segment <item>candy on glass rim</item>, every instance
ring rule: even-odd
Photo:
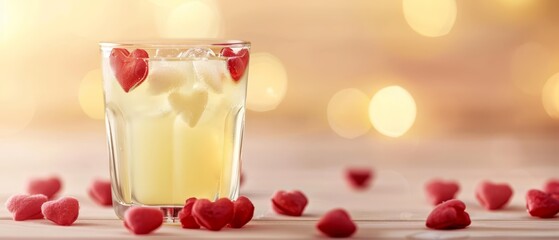
[[[48,197],[42,194],[29,195],[23,194],[13,195],[6,201],[5,205],[7,209],[12,215],[13,220],[17,221],[21,221],[33,219],[40,219],[44,218],[44,217],[41,211],[41,207],[44,203],[48,201]]]
[[[221,198],[213,202],[212,202],[207,199],[200,199],[196,200],[192,208],[192,214],[197,223],[201,226],[209,230],[215,231],[219,231],[224,227],[231,222],[234,216],[234,205],[232,201],[226,198]]]
[[[498,184],[487,181],[483,181],[477,186],[475,196],[478,201],[485,209],[490,210],[495,210],[503,208],[509,201],[513,195],[513,191],[509,184],[503,183]]]
[[[552,195],[536,189],[532,189],[527,192],[526,197],[526,207],[529,214],[534,217],[545,218],[551,218],[555,216],[559,211],[559,201],[552,196]]]
[[[136,49],[130,53],[127,49],[121,48],[114,48],[111,52],[109,57],[110,65],[117,80],[125,92],[129,92],[141,84],[145,80],[148,75],[148,63],[146,59],[150,57],[145,50],[141,49]]]
[[[163,213],[160,209],[156,208],[144,207],[132,207],[125,212],[124,225],[129,231],[135,234],[140,235],[148,234],[154,231],[160,227],[163,223]]]
[[[448,200],[453,199],[459,190],[460,188],[457,182],[453,181],[446,181],[439,179],[433,179],[425,184],[425,189],[428,201],[432,204],[436,205]]]
[[[471,221],[469,215],[465,210],[466,208],[465,204],[461,200],[453,199],[442,203],[436,206],[429,215],[426,221],[426,227],[433,229],[443,230],[454,229],[460,229],[465,228],[471,224]]]
[[[181,211],[180,211],[178,216],[180,220],[182,228],[193,229],[199,229],[200,225],[198,224],[193,216],[192,211],[193,206],[197,199],[193,197],[194,198],[190,198],[185,201],[185,204]]]
[[[229,224],[230,228],[240,228],[242,227],[252,220],[254,213],[254,206],[252,202],[248,198],[244,196],[240,196],[238,199],[233,202],[234,207],[234,211],[233,218]]]
[[[112,206],[112,199],[111,184],[110,180],[100,179],[95,179],[92,183],[88,190],[88,193],[91,198],[98,204],[102,206]]]
[[[348,213],[343,209],[333,209],[324,214],[317,223],[316,226],[317,229],[324,234],[330,237],[337,238],[344,238],[349,237],[355,233],[357,229],[356,225],[353,221]]]
[[[249,55],[248,49],[244,48],[236,52],[232,49],[228,47],[221,49],[221,55],[228,58],[227,62],[227,66],[229,71],[232,78],[236,81],[240,80],[244,73],[249,63]]]
[[[279,214],[290,216],[301,216],[305,208],[308,203],[308,199],[302,192],[297,190],[291,191],[286,191],[280,190],[275,193],[272,197],[271,202],[272,200],[272,206],[275,212]]]
[[[348,167],[345,172],[345,176],[347,180],[352,187],[356,189],[364,189],[368,187],[374,176],[374,173],[372,168],[364,167]]]
[[[58,225],[66,226],[70,226],[77,220],[79,213],[79,203],[77,199],[72,197],[63,197],[59,199],[46,202],[41,206],[41,211],[45,218],[53,222]]]
[[[34,178],[29,181],[27,187],[27,193],[31,195],[40,194],[46,195],[48,199],[53,199],[57,193],[61,190],[62,186],[62,182],[60,178],[56,176],[50,176],[52,177],[40,178]]]

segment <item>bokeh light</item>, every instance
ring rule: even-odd
[[[249,79],[247,94],[247,108],[253,111],[258,111],[260,112],[273,110],[280,104],[284,97],[287,89],[288,80],[286,71],[281,61],[273,55],[269,53],[253,53],[250,58]]]
[[[18,1],[0,1],[0,40],[7,41],[5,40],[11,39],[17,34],[21,32],[25,24],[25,20],[22,16],[29,9],[25,9],[22,3]]]
[[[368,117],[368,111],[369,97],[359,89],[349,88],[338,91],[330,100],[327,109],[327,116],[330,127],[340,136],[351,139],[358,137],[368,132],[371,127]]]
[[[539,95],[545,82],[551,73],[551,64],[552,60],[548,49],[536,42],[528,42],[517,47],[514,51],[511,57],[510,68],[511,77],[516,87],[522,90],[524,93],[532,95]]]
[[[544,107],[546,111],[552,118],[559,119],[559,72],[550,77],[547,81],[543,87],[542,98],[542,102]]]
[[[34,98],[32,96],[32,91],[26,86],[23,83],[20,79],[12,76],[7,76],[3,75],[0,79],[0,113],[2,113],[0,120],[0,137],[4,137],[12,135],[22,130],[30,123],[34,116],[36,107]]]
[[[212,1],[190,0],[186,1],[182,1],[182,4],[172,8],[171,12],[164,13],[164,15],[168,16],[164,26],[160,27],[160,34],[162,37],[173,38],[212,38],[219,37],[221,33],[222,21],[220,13],[217,4]],[[174,1],[170,1],[170,6],[173,6],[178,2]]]
[[[403,0],[402,5],[404,16],[407,22],[412,29],[423,36],[432,37],[437,37],[447,35],[453,27],[456,19],[457,9],[455,0]]]
[[[85,114],[91,118],[100,120],[104,119],[104,109],[103,94],[102,73],[100,69],[95,69],[87,73],[81,82],[79,90],[79,102],[82,109]]]
[[[372,98],[369,105],[369,117],[372,124],[375,129],[382,134],[394,138],[402,136],[411,128],[415,121],[416,117],[416,104],[411,94],[402,87],[394,85],[383,88],[376,93]]]

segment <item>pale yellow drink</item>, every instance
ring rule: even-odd
[[[246,91],[247,73],[237,80],[232,78],[228,69],[227,58],[218,56],[200,58],[186,57],[148,58],[149,73],[143,82],[129,92],[125,92],[117,80],[107,60],[103,61],[107,125],[111,155],[111,168],[113,184],[113,201],[122,208],[138,205],[157,206],[176,209],[182,207],[186,199],[192,197],[214,199],[221,197],[236,198],[238,194],[240,171],[240,152]],[[123,212],[116,207],[118,216]]]

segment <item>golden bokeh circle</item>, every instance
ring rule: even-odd
[[[405,20],[414,31],[424,36],[431,37],[440,37],[448,34],[453,27],[456,19],[457,11],[456,0],[403,0],[402,5]]]
[[[394,85],[383,88],[376,93],[372,98],[369,105],[369,118],[374,128],[383,135],[395,138],[403,135],[411,128],[415,121],[417,112],[415,100],[407,90],[397,85]]]
[[[218,6],[212,1],[188,0],[177,6],[165,14],[167,18],[164,25],[159,28],[161,36],[169,38],[215,38],[220,36],[222,29],[222,21],[220,12]]]
[[[339,136],[350,139],[358,137],[368,132],[371,127],[368,117],[368,113],[369,97],[364,93],[358,89],[352,88],[343,89],[334,94],[328,103],[327,112],[327,116],[329,124],[333,131],[337,133]]]
[[[549,116],[555,119],[559,119],[559,73],[557,73],[548,79],[543,88],[542,95],[542,102],[545,110]]]
[[[284,66],[280,59],[269,53],[261,52],[262,53],[251,53],[248,79],[247,100],[247,108],[253,111],[263,112],[273,110],[280,104],[284,97],[287,90],[288,81],[286,71]]]
[[[94,69],[96,70],[89,71],[84,77],[81,82],[78,95],[81,108],[84,113],[90,118],[100,120],[104,119],[104,101],[103,94],[102,71],[99,69]]]

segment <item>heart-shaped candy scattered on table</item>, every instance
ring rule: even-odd
[[[124,221],[124,226],[131,232],[135,234],[140,235],[148,234],[159,228],[163,223],[163,212],[159,209],[155,208],[143,207],[132,207],[125,212]]]
[[[13,220],[17,221],[21,221],[33,219],[41,219],[44,217],[41,211],[41,206],[49,200],[45,195],[39,194],[34,195],[13,195],[6,201],[5,205],[7,209],[12,215]]]
[[[527,192],[526,197],[526,205],[528,213],[532,216],[542,218],[551,218],[555,216],[559,211],[559,201],[550,194],[543,192],[539,190],[532,189]]]
[[[346,169],[345,175],[350,185],[356,189],[364,189],[369,186],[374,174],[373,175],[373,170],[370,168],[361,167],[359,168],[355,167],[351,167],[351,168]]]
[[[307,197],[301,192],[296,190],[289,192],[281,190],[275,193],[272,198],[272,206],[275,211],[279,214],[291,216],[301,216],[305,208],[308,203]]]
[[[458,229],[465,228],[471,224],[470,218],[467,212],[465,212],[466,206],[461,200],[453,199],[440,204],[435,207],[429,215],[426,221],[426,227],[434,229]]]
[[[244,48],[240,50],[236,53],[231,48],[227,47],[221,50],[221,55],[228,58],[227,63],[228,69],[232,78],[236,81],[240,80],[244,74],[247,67],[249,63],[249,57],[250,55],[248,49]]]
[[[230,223],[234,216],[234,205],[229,199],[225,198],[221,198],[216,201],[212,202],[206,199],[199,199],[195,202],[193,206],[192,213],[197,223],[201,226],[207,229],[214,231],[219,231],[229,223]]]
[[[194,203],[198,200],[195,198],[190,198],[185,201],[185,204],[183,208],[179,213],[179,217],[181,224],[182,228],[193,229],[199,229],[200,225],[197,223],[192,214],[192,210]]]
[[[254,211],[254,206],[251,201],[247,197],[243,196],[240,196],[237,200],[233,202],[234,208],[234,216],[232,220],[229,224],[230,227],[235,228],[240,228],[247,224],[249,222],[250,222],[253,217]]]
[[[94,180],[88,191],[88,192],[90,196],[94,201],[100,205],[105,206],[112,206],[112,199],[111,184],[110,180],[99,179],[95,179],[97,180]]]
[[[552,194],[559,194],[559,179],[550,179],[545,183],[544,187],[544,191],[547,193]]]
[[[507,204],[513,195],[513,191],[509,184],[504,183],[500,184],[496,184],[488,181],[483,181],[485,182],[480,183],[476,189],[476,198],[482,206],[488,210],[495,210],[503,208]]]
[[[436,205],[448,200],[455,198],[456,193],[459,191],[459,186],[457,182],[451,181],[445,181],[438,179],[429,181],[425,186],[425,189],[428,201],[432,204]]]
[[[338,238],[342,238],[349,237],[354,234],[357,228],[355,224],[352,220],[350,216],[345,210],[341,209],[333,209],[321,217],[316,226],[318,230],[330,237]]]
[[[78,200],[72,197],[64,197],[57,200],[49,201],[44,203],[41,208],[42,213],[45,218],[59,225],[68,226],[73,224],[77,220],[79,213],[79,204]]]
[[[148,64],[146,59],[150,57],[145,50],[141,49],[136,49],[130,53],[127,49],[119,48],[115,48],[111,51],[109,59],[111,67],[117,80],[125,92],[129,92],[141,84],[146,78],[148,74]]]
[[[38,194],[42,194],[46,196],[50,199],[53,199],[56,194],[61,190],[62,186],[62,182],[59,177],[55,176],[51,176],[53,177],[43,178],[39,178],[31,179],[28,184],[27,188],[27,192],[31,195]]]

